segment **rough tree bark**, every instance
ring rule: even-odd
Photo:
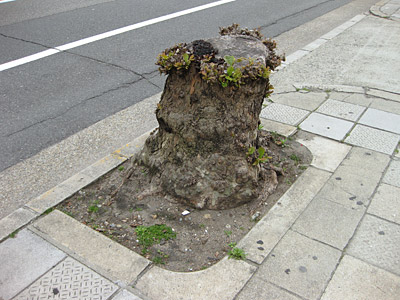
[[[154,177],[163,190],[181,202],[196,208],[221,209],[235,207],[257,198],[260,194],[272,192],[277,184],[275,172],[265,164],[257,163],[258,152],[249,155],[249,149],[259,149],[261,145],[258,136],[259,115],[261,111],[264,98],[270,88],[268,76],[246,77],[245,68],[252,69],[251,64],[255,63],[272,68],[277,65],[276,60],[273,65],[270,60],[278,57],[259,38],[247,35],[231,33],[208,41],[196,41],[186,47],[189,55],[185,57],[186,67],[181,69],[171,68],[160,101],[156,110],[156,115],[159,125],[158,129],[148,138],[142,151],[136,158],[136,162],[149,168],[149,175]],[[224,58],[228,55],[236,58],[245,57],[244,61],[234,63],[234,69],[242,68],[240,85],[230,80],[222,87],[221,82],[208,80],[201,73],[200,59],[205,58],[226,71],[229,66]]]

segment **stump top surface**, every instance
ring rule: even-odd
[[[262,62],[264,64],[266,63],[266,59],[268,55],[268,50],[263,43],[259,40],[255,38],[249,36],[241,35],[228,35],[219,37],[206,40],[211,43],[214,48],[218,50],[218,55],[217,53],[216,58],[222,58],[227,55],[229,56],[233,56],[236,58],[242,57],[247,58],[251,58],[258,61]]]

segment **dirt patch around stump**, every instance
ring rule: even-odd
[[[267,162],[282,169],[284,174],[277,177],[279,182],[275,192],[266,199],[261,198],[236,208],[224,210],[198,210],[183,206],[173,199],[161,193],[152,193],[147,169],[141,166],[133,166],[133,172],[124,191],[114,198],[110,196],[120,185],[130,168],[131,162],[127,161],[59,205],[58,209],[132,250],[144,256],[165,269],[184,272],[201,270],[213,265],[224,257],[228,252],[233,244],[239,242],[243,237],[271,208],[310,164],[313,157],[309,150],[294,140],[285,138],[272,133],[269,144],[265,147],[272,158]],[[171,228],[177,237],[155,240],[153,246],[145,247],[138,240],[137,228],[142,228],[154,225],[165,225]]]

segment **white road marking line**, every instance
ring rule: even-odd
[[[175,18],[196,12],[221,5],[231,2],[233,2],[237,0],[222,0],[192,8],[170,14],[134,24],[100,34],[73,42],[64,45],[58,46],[53,49],[46,50],[35,54],[12,61],[5,63],[0,65],[0,72],[18,66],[55,54],[58,53],[87,44],[117,35],[140,28]]]

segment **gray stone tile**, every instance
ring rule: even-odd
[[[49,299],[53,298],[66,299],[93,299],[104,300],[110,297],[118,288],[117,286],[70,257],[69,256],[54,268],[45,274],[12,300],[39,299]]]
[[[10,299],[33,282],[39,277],[65,258],[65,254],[38,236],[25,229],[17,234],[15,238],[10,238],[0,244],[0,299],[2,296],[5,300]]]
[[[351,150],[351,146],[341,143],[325,138],[301,131],[296,136],[296,140],[302,144],[306,147],[312,152],[313,156],[312,160],[311,165],[316,167],[330,172],[334,172],[339,165],[343,160],[349,152]]]
[[[372,98],[368,98],[363,94],[357,94],[359,93],[353,94],[345,94],[345,96],[339,96],[338,93],[334,92],[330,97],[330,99],[332,99],[339,100],[344,102],[353,104],[365,107],[368,107],[371,103],[373,100]]]
[[[111,299],[113,300],[141,300],[143,299],[139,297],[124,289],[125,290],[121,290],[116,296]]]
[[[359,123],[362,124],[381,129],[399,134],[400,134],[400,115],[379,110],[373,108],[369,108],[360,119]]]
[[[199,299],[233,299],[235,295],[239,292],[251,277],[256,270],[255,267],[245,262],[232,259],[225,259],[205,270],[195,272],[185,273],[172,272],[158,267],[154,267],[147,271],[138,281],[136,288],[143,294],[151,299],[161,299],[165,300],[188,299],[194,300]]]
[[[369,89],[371,90],[367,91],[367,94],[370,95],[378,97],[383,98],[394,101],[400,102],[400,95],[388,92],[373,89]]]
[[[346,158],[318,194],[318,197],[341,204],[348,208],[357,209],[364,211],[369,202],[370,198],[379,182],[382,175],[390,160],[389,156],[373,151],[354,147]]]
[[[299,108],[310,111],[317,109],[325,100],[327,96],[326,93],[320,92],[311,92],[305,93],[295,92],[297,93],[280,94],[282,95],[272,96],[272,102]]]
[[[262,118],[260,118],[261,125],[263,126],[263,130],[269,131],[271,132],[275,132],[286,137],[288,137],[292,135],[296,132],[297,128],[296,127],[281,123],[269,120]]]
[[[320,106],[317,110],[317,112],[351,121],[355,121],[359,118],[362,113],[366,108],[365,107],[340,101],[329,99]]]
[[[298,300],[302,299],[272,284],[262,280],[259,278],[252,278],[246,285],[240,293],[234,300],[247,300],[251,299],[266,300],[274,299],[275,300]]]
[[[295,108],[277,103],[273,103],[264,108],[261,112],[260,117],[271,120],[287,124],[296,126],[298,124],[307,116],[309,112],[301,109]]]
[[[400,188],[385,184],[381,184],[378,189],[374,196],[368,209],[368,213],[372,214],[393,222],[400,224]]]
[[[400,276],[400,226],[367,214],[363,220],[355,235],[351,241],[347,250],[347,253],[364,261],[394,273]]]
[[[309,299],[318,299],[324,290],[330,278],[331,274],[335,269],[336,265],[340,258],[341,252],[318,242],[310,239],[292,231],[289,231],[256,273],[254,277],[271,282],[302,297]]]
[[[332,175],[328,172],[310,167],[304,172],[272,208],[253,228],[239,243],[238,247],[242,248],[246,253],[249,260],[261,264],[271,251],[276,245],[294,222],[315,196],[328,179]]]
[[[370,106],[370,108],[374,108],[375,109],[392,113],[399,115],[400,115],[400,101],[398,102],[376,98],[374,98]]]
[[[344,141],[347,143],[377,151],[388,154],[392,154],[400,138],[400,136],[395,134],[384,131],[377,129],[368,127],[361,125],[356,125],[349,135]]]
[[[350,131],[354,124],[351,122],[324,115],[317,113],[312,113],[307,119],[300,124],[301,129],[320,135],[331,138],[337,140],[342,140],[346,135]]]
[[[23,226],[28,223],[36,217],[39,215],[35,213],[28,209],[22,207],[18,209],[9,215],[0,220],[0,241],[7,237],[10,234],[19,228]]]
[[[362,217],[364,212],[360,210],[353,210],[336,203],[326,200],[316,197],[302,214],[296,221],[292,228],[294,230],[311,238],[330,245],[341,250],[343,250],[352,236],[358,224]]]
[[[369,300],[385,299],[386,300],[397,300],[400,293],[400,278],[388,272],[370,265],[351,256],[345,255],[339,265],[333,277],[323,295],[321,300],[327,300],[336,299],[345,300],[349,299],[354,300],[358,299]]]
[[[135,280],[140,273],[147,267],[149,261],[136,253],[117,243],[59,211],[56,210],[33,224],[33,227],[37,229],[45,238],[49,238],[56,243],[83,258],[89,265],[106,272],[116,279],[121,280],[128,284]]]
[[[400,187],[400,161],[396,160],[392,160],[386,173],[383,179],[383,182],[394,186]]]

